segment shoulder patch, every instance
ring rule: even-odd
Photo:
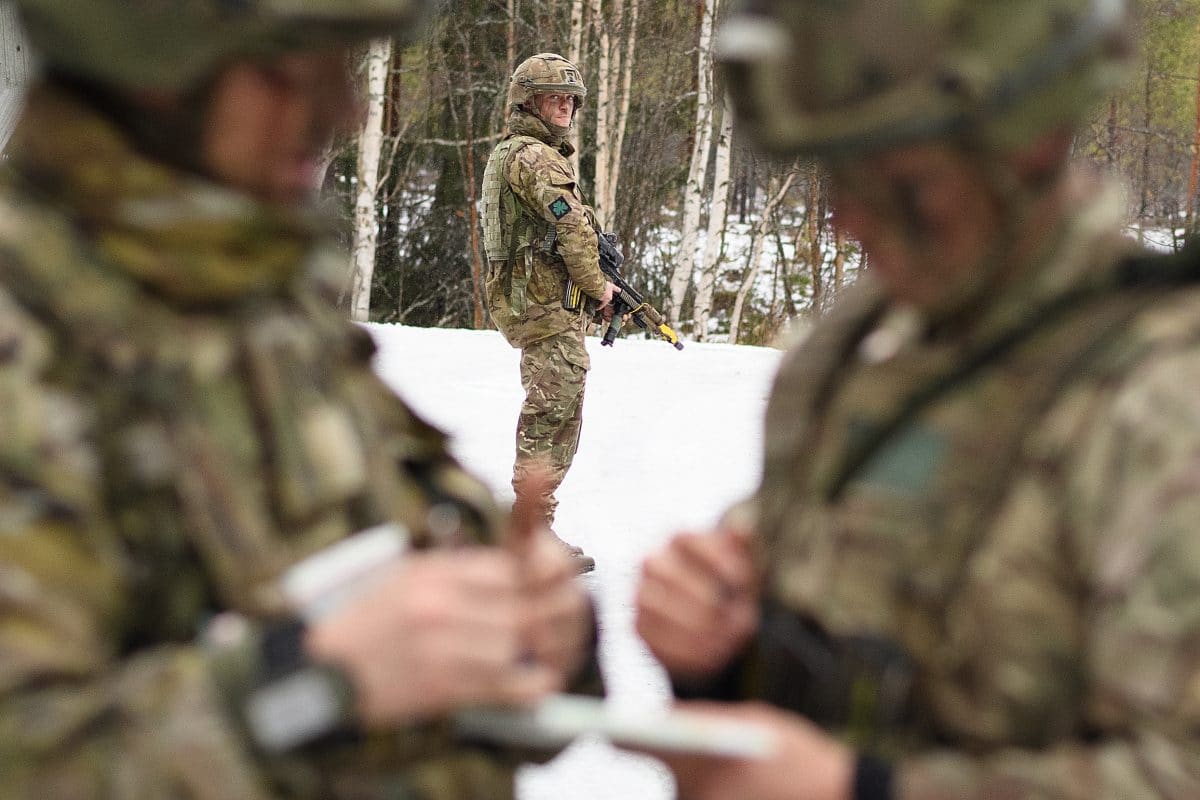
[[[571,208],[565,197],[561,196],[549,204],[548,208],[556,220],[560,220],[570,212]]]

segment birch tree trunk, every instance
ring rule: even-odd
[[[611,38],[602,10],[602,0],[591,0],[591,17],[598,44],[598,72],[594,80],[596,94],[595,159],[594,185],[592,194],[597,220],[603,229],[608,227],[610,209],[606,204],[610,174],[610,115],[612,95]],[[623,0],[610,0],[619,9]]]
[[[391,40],[372,41],[367,56],[367,80],[368,112],[359,139],[353,254],[353,285],[351,297],[351,318],[357,321],[367,321],[369,316],[378,229],[375,202],[378,190],[378,178],[383,131],[382,126],[387,73],[391,52]]]
[[[620,104],[613,132],[615,139],[610,152],[609,177],[605,205],[610,215],[615,212],[617,204],[617,190],[620,176],[623,152],[623,147],[629,114],[632,91],[632,74],[637,37],[640,0],[630,0],[628,29],[625,35],[625,50],[620,69],[621,79]]]
[[[709,214],[706,241],[697,288],[693,317],[693,336],[699,341],[706,341],[708,337],[708,325],[712,312],[714,289],[718,274],[722,252],[722,242],[726,226],[733,131],[733,114],[731,100],[726,92],[723,100],[721,130],[716,143],[712,199]]]
[[[701,209],[705,191],[713,122],[711,96],[712,63],[711,54],[712,34],[717,0],[703,0],[697,53],[697,104],[695,122],[696,135],[684,192],[680,251],[670,278],[670,323],[678,328],[685,296],[695,270],[696,258],[696,247]]]
[[[813,316],[820,316],[823,310],[825,294],[822,272],[824,261],[822,249],[822,232],[825,224],[821,192],[821,173],[819,167],[814,163],[811,168],[808,191],[808,205],[807,214],[808,222],[807,233],[809,252],[809,263],[812,286],[811,309]]]
[[[572,0],[571,13],[570,47],[567,56],[570,61],[582,70],[581,62],[584,36],[587,26],[587,20],[584,14],[584,0]],[[569,140],[575,149],[570,159],[574,173],[578,179],[580,171],[580,133],[581,122],[577,119],[569,135]]]
[[[752,235],[751,252],[746,267],[742,283],[737,293],[731,317],[729,340],[730,344],[737,344],[745,302],[757,278],[761,268],[761,260],[765,239],[776,210],[786,196],[794,181],[797,172],[793,171],[787,175],[778,191],[770,199],[762,212],[762,216]]]
[[[1186,223],[1185,228],[1189,239],[1194,229],[1194,218],[1198,187],[1200,183],[1200,81],[1198,79],[1196,97],[1196,117],[1190,164],[1188,190],[1186,201]]]
[[[480,227],[477,197],[475,163],[475,128],[474,111],[475,99],[473,93],[468,93],[465,104],[466,110],[465,143],[459,150],[460,159],[463,163],[462,173],[464,177],[466,201],[466,216],[469,224],[473,317],[473,328],[477,330],[484,328],[483,291],[483,260],[479,237]],[[467,27],[467,32],[460,32],[466,63],[472,64],[472,51],[471,38]]]
[[[515,0],[507,0],[506,9],[507,13],[506,36],[506,54],[507,74],[511,75],[515,68],[515,23],[517,11]]]
[[[846,258],[845,254],[846,240],[845,232],[839,227],[835,227],[835,249],[834,272],[834,281],[833,286],[835,298],[839,295],[844,286],[845,276],[845,264]]]

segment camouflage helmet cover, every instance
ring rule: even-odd
[[[512,109],[524,106],[537,93],[559,93],[570,94],[577,98],[576,107],[581,104],[586,95],[586,89],[580,72],[574,64],[560,55],[553,53],[541,53],[524,60],[514,71],[510,80],[507,101],[508,108]]]
[[[78,0],[16,0],[27,34],[44,60],[54,67],[118,88],[183,90],[203,80],[229,59],[240,57],[273,57],[285,52],[360,41],[379,36],[400,36],[415,33],[428,0],[89,0],[86,11],[81,10]]]
[[[718,35],[718,59],[724,66],[744,127],[765,149],[781,154],[856,153],[942,137],[965,136],[996,150],[1012,150],[1055,127],[1077,121],[1125,75],[1124,66],[1131,49],[1127,39],[1128,13],[1125,0],[858,0],[850,3],[819,0],[744,0]]]

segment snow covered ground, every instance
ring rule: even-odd
[[[771,381],[780,353],[772,349],[689,343],[681,353],[662,342],[622,338],[611,350],[588,338],[593,367],[588,382],[582,443],[572,470],[558,495],[561,502],[556,527],[561,535],[597,558],[597,571],[584,579],[598,601],[602,639],[601,656],[612,703],[638,707],[667,703],[666,677],[633,633],[632,598],[641,561],[677,529],[709,525],[725,506],[749,492],[757,482],[762,444],[761,421]],[[369,325],[380,348],[377,371],[423,415],[452,434],[455,453],[509,502],[515,424],[522,398],[518,372],[518,354],[495,332],[430,329]],[[524,768],[520,777],[519,800],[666,800],[674,796],[671,779],[663,768],[651,760],[620,753],[600,741],[581,741],[546,766]]]

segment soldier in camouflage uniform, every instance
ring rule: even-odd
[[[516,509],[528,504],[553,524],[557,503],[554,494],[570,467],[579,444],[586,375],[591,363],[583,341],[587,319],[582,308],[573,313],[563,308],[565,283],[571,277],[582,291],[606,307],[616,289],[600,270],[594,212],[584,201],[569,158],[574,151],[567,137],[586,90],[577,67],[557,54],[545,53],[530,57],[515,69],[509,86],[507,134],[489,157],[483,180],[483,230],[488,261],[487,296],[492,319],[512,346],[521,349],[521,379],[526,396],[517,424],[513,483]],[[566,543],[582,571],[594,569],[594,560]],[[550,480],[536,492],[528,478],[535,471],[548,473]]]
[[[418,8],[401,0],[259,1],[255,2],[95,0],[84,13],[72,3],[19,0],[26,27],[48,64],[10,144],[0,192],[0,798],[422,798],[512,798],[515,754],[457,743],[446,715],[465,706],[528,701],[573,680],[578,690],[595,683],[592,618],[570,560],[552,540],[499,514],[487,490],[448,456],[445,436],[416,417],[372,373],[372,341],[332,306],[347,260],[326,244],[325,225],[309,210],[317,162],[333,128],[350,123],[357,102],[345,70],[351,46],[367,37],[404,32]],[[306,624],[278,578],[292,565],[366,529],[421,552],[381,564],[369,583]]]
[[[776,752],[761,763],[670,757],[683,798],[989,800],[1200,798],[1200,289],[1162,279],[1167,261],[1132,255],[1117,230],[1122,206],[1111,189],[1067,165],[1073,130],[1121,72],[1128,21],[1123,3],[1110,0],[792,2],[765,0],[731,17],[719,45],[747,128],[775,153],[819,155],[832,174],[838,223],[862,241],[872,272],[784,360],[767,410],[764,475],[759,491],[714,534],[684,534],[645,564],[637,628],[671,673],[680,695],[726,700],[763,698],[775,706],[706,704],[710,713],[758,721],[778,735]]]

